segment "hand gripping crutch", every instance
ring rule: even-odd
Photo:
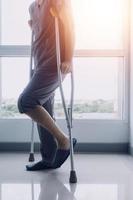
[[[29,158],[29,162],[33,162],[35,160],[34,157],[34,122],[32,119],[31,137],[30,151]],[[33,65],[33,56],[32,47],[34,38],[34,34],[32,30],[31,42],[31,46],[30,57],[30,70],[29,75],[30,73],[30,80],[32,77],[34,72]]]
[[[74,83],[73,70],[72,68],[71,75],[71,96],[70,103],[68,107],[68,110],[66,104],[63,90],[62,81],[61,66],[60,49],[60,44],[59,29],[58,16],[53,12],[55,11],[51,9],[51,12],[55,19],[55,26],[56,44],[56,51],[57,65],[57,69],[58,75],[59,85],[61,96],[63,106],[66,119],[68,131],[69,132],[70,146],[70,154],[71,168],[69,182],[71,183],[75,183],[77,182],[77,178],[76,173],[74,166],[74,159],[73,157],[74,153],[73,149],[72,132],[72,113],[73,109],[74,91]]]

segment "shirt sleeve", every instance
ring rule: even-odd
[[[33,19],[33,15],[35,6],[35,0],[29,7],[29,11],[30,19]]]

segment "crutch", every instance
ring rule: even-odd
[[[59,26],[58,17],[55,11],[51,7],[51,13],[55,19],[55,26],[56,44],[56,50],[57,68],[58,76],[60,92],[63,106],[66,119],[67,126],[69,134],[70,146],[70,160],[71,168],[69,182],[71,183],[75,183],[77,182],[77,178],[75,169],[74,164],[74,152],[73,148],[72,133],[72,115],[73,109],[74,91],[74,85],[73,68],[70,74],[71,76],[71,96],[70,103],[68,107],[69,108],[67,108],[65,100],[64,92],[63,91],[62,80],[61,67],[60,69],[61,64],[60,51],[60,43],[59,30]]]
[[[34,157],[34,124],[35,124],[33,120],[32,121],[31,136],[30,152],[29,157],[29,162],[34,162],[35,158]],[[33,56],[32,47],[34,39],[34,34],[32,30],[31,42],[31,46],[30,57],[30,70],[29,75],[30,73],[30,80],[32,77],[34,72],[33,63]]]

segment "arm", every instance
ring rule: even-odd
[[[74,52],[75,40],[74,27],[72,13],[69,7],[66,6],[68,5],[64,5],[60,11],[59,13],[59,17],[63,24],[64,28],[64,32],[65,36],[64,34],[65,51],[65,62],[70,62],[71,64],[73,56]]]
[[[64,35],[65,51],[65,60],[62,64],[62,70],[64,73],[68,73],[70,70],[72,64],[72,60],[74,52],[75,37],[74,30],[73,20],[71,6],[68,4],[70,3],[69,0],[67,0],[67,2],[64,1],[66,0],[53,0],[53,6],[56,10],[56,12],[62,23],[64,27],[64,31],[65,37]]]

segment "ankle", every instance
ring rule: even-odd
[[[65,136],[64,138],[59,141],[58,142],[58,148],[63,149],[69,149],[70,145],[69,140],[69,138]]]

